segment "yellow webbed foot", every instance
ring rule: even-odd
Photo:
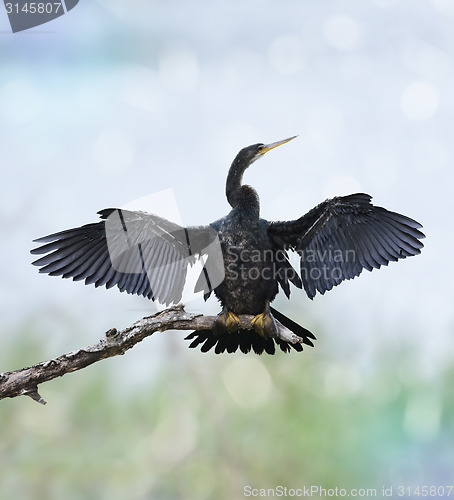
[[[259,314],[254,317],[251,323],[251,326],[255,332],[262,336],[266,338],[273,338],[277,337],[278,331],[278,327],[276,322],[269,309],[269,306],[267,306],[264,312]]]
[[[233,333],[237,332],[240,328],[240,320],[237,315],[227,309],[223,309],[223,311],[217,315],[213,327],[214,332],[220,334],[226,332]]]

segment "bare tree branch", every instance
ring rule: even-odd
[[[38,392],[38,385],[53,379],[81,369],[103,359],[123,354],[145,338],[157,331],[176,330],[198,330],[211,329],[215,318],[186,312],[181,304],[149,317],[145,317],[119,332],[114,328],[107,331],[104,336],[97,344],[64,354],[56,358],[17,370],[0,374],[0,399],[26,395],[42,404],[47,404]],[[279,323],[279,336],[290,343],[301,342],[300,338],[295,335],[289,330]],[[246,315],[240,316],[241,328],[249,329],[254,316]]]

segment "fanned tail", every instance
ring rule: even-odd
[[[264,338],[253,330],[240,330],[234,333],[225,332],[221,334],[217,334],[212,330],[204,330],[194,331],[184,339],[192,341],[189,347],[194,348],[200,346],[202,352],[207,352],[214,347],[216,354],[227,352],[231,353],[235,352],[239,349],[246,354],[252,350],[259,355],[265,352],[271,355],[275,354],[275,344],[277,344],[283,352],[290,352],[291,347],[300,353],[303,349],[302,343],[311,346],[315,345],[311,342],[317,338],[310,331],[302,327],[281,313],[271,307],[271,312],[276,319],[295,334],[303,339],[301,343],[290,343],[278,338]]]

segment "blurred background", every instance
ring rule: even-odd
[[[204,354],[188,349],[184,332],[155,333],[124,356],[110,359],[39,387],[47,407],[25,397],[0,401],[0,499],[242,499],[246,488],[299,488],[312,485],[333,488],[382,488],[452,485],[454,481],[454,378],[452,226],[454,69],[454,3],[450,0],[283,0],[192,0],[81,1],[72,11],[53,22],[12,35],[4,8],[0,7],[0,134],[2,181],[0,188],[1,343],[0,372],[18,369],[98,341],[109,327],[123,328],[157,309],[147,300],[39,274],[30,263],[33,238],[98,220],[95,213],[170,188],[184,224],[205,224],[228,213],[224,192],[227,169],[239,149],[252,143],[276,141],[297,134],[300,138],[270,153],[247,172],[245,180],[259,191],[264,219],[281,220],[297,218],[327,197],[361,191],[374,195],[374,203],[422,222],[426,236],[424,253],[346,283],[311,302],[302,291],[293,289],[292,300],[276,299],[276,307],[315,333],[316,347],[274,356]],[[214,314],[219,310],[215,298],[189,302],[186,310]]]

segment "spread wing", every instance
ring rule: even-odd
[[[116,209],[106,209],[98,212],[102,221],[63,231],[34,240],[44,244],[30,251],[34,255],[46,254],[32,263],[40,268],[40,272],[75,280],[85,280],[85,284],[93,284],[97,287],[104,285],[108,288],[116,286],[123,292],[140,295],[167,305],[180,302],[187,275],[188,265],[192,265],[197,259],[209,255],[212,262],[223,261],[217,233],[213,228],[206,226],[185,228],[152,214]],[[210,266],[211,273],[208,277],[206,267],[198,283],[200,289],[206,292],[224,280],[223,265]]]
[[[396,260],[419,254],[423,245],[420,239],[424,238],[424,234],[419,230],[422,226],[417,222],[405,216],[370,204],[371,196],[359,193],[343,197],[337,197],[325,201],[297,220],[285,222],[271,222],[268,227],[269,234],[277,247],[296,251],[300,256],[300,267],[303,286],[308,296],[312,299],[318,290],[322,295],[346,279],[351,279],[359,275],[364,268],[370,271]]]

